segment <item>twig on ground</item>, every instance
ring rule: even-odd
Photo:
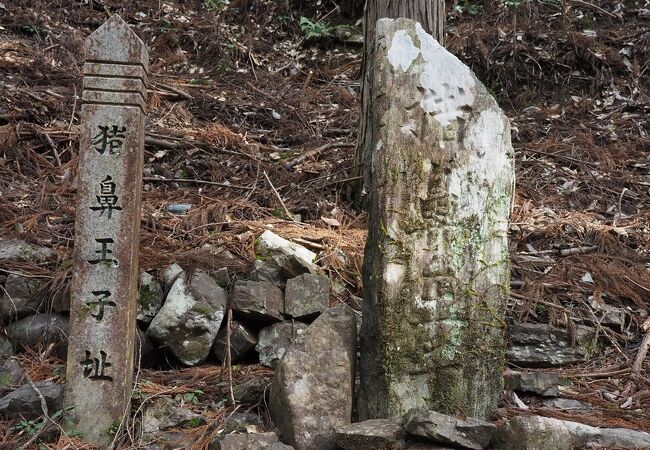
[[[315,156],[326,150],[336,148],[353,148],[356,144],[347,143],[343,142],[331,142],[323,145],[317,148],[303,153],[297,157],[285,164],[285,168],[288,170],[294,167],[307,159]]]
[[[650,330],[645,335],[641,343],[635,360],[632,367],[632,371],[637,374],[641,373],[643,363],[647,355],[650,344]]]
[[[228,312],[226,340],[226,364],[228,368],[229,382],[229,392],[231,404],[235,404],[234,392],[233,387],[232,364],[231,344],[232,322],[232,309],[229,308]]]
[[[263,175],[264,175],[272,190],[278,199],[288,219],[293,221],[296,222],[296,221],[293,214],[289,211],[281,197],[279,193],[274,186],[265,170],[264,172],[263,170]]]
[[[168,182],[189,183],[211,185],[227,188],[241,190],[250,190],[253,188],[248,186],[229,185],[231,184],[219,183],[205,180],[193,179],[185,179],[169,178],[147,177],[143,177],[143,181],[152,182]]]

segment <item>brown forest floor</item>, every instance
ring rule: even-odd
[[[159,269],[175,261],[188,268],[228,266],[241,273],[254,261],[254,235],[270,224],[282,236],[303,239],[320,252],[321,264],[347,287],[338,299],[344,301],[360,293],[360,272],[366,223],[347,202],[358,118],[361,49],[333,39],[306,42],[298,26],[299,14],[292,18],[275,0],[237,1],[221,12],[193,2],[138,0],[131,1],[6,0],[0,4],[0,236],[18,237],[56,249],[60,258],[54,267],[0,266],[0,284],[8,271],[49,278],[52,294],[63,286],[70,273],[73,238],[79,102],[83,39],[113,13],[120,13],[150,47],[151,69],[140,262],[143,269]],[[587,365],[561,370],[575,383],[564,395],[593,403],[597,410],[579,415],[531,408],[533,412],[604,426],[623,426],[650,431],[650,360],[639,374],[631,371],[650,311],[650,104],[650,12],[645,1],[530,1],[513,10],[497,2],[463,0],[449,14],[447,47],[469,65],[489,87],[512,120],[518,180],[511,236],[513,298],[509,308],[512,318],[561,325],[578,321],[593,325],[592,300],[627,309],[626,329],[616,331],[596,324],[605,342]],[[225,394],[218,365],[180,370],[142,372],[142,394],[182,394],[200,388],[210,400]],[[28,357],[32,379],[47,379],[61,362],[49,357]],[[211,411],[208,424],[192,431],[205,438],[194,447],[202,449],[230,409]],[[301,12],[314,20],[327,14],[332,22],[355,22],[340,17],[329,0]],[[253,366],[235,371],[235,383],[270,374],[268,370]],[[240,257],[237,261],[215,258],[203,244],[225,247]],[[17,444],[7,422],[0,432],[0,444],[10,449]],[[302,215],[303,224],[289,222],[272,188],[277,190],[288,210]],[[195,205],[187,215],[172,215],[166,205],[187,202]],[[45,448],[67,448],[64,439]],[[619,394],[614,403],[603,396],[606,392]],[[337,248],[347,255],[347,262],[337,258]],[[501,414],[510,414],[514,408],[505,404]],[[594,283],[581,281],[588,272]],[[195,408],[207,410],[203,401]]]

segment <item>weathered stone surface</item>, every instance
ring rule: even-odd
[[[0,367],[0,389],[6,388],[10,386],[18,385],[24,379],[25,372],[21,365],[14,359],[7,359]]]
[[[233,386],[233,395],[236,401],[243,404],[254,405],[260,404],[268,392],[269,386],[269,382],[262,378],[252,378],[240,384]]]
[[[213,277],[215,280],[222,288],[227,289],[231,282],[231,275],[229,269],[226,267],[222,267],[214,272]]]
[[[34,390],[28,383],[0,399],[0,416],[7,418],[14,418],[20,415],[26,418],[32,418],[42,416],[43,412],[38,394]],[[64,385],[59,384],[48,381],[40,381],[34,383],[45,399],[50,413],[58,411],[62,409],[63,394]]]
[[[312,319],[327,309],[329,305],[329,298],[330,290],[328,278],[315,274],[307,273],[287,280],[285,291],[285,305],[284,313],[287,315],[297,319]]]
[[[558,387],[560,382],[560,378],[559,374],[551,372],[529,372],[507,371],[504,377],[506,389],[527,393],[532,393],[548,397],[556,397],[560,394]]]
[[[4,323],[17,320],[37,313],[43,311],[46,305],[47,293],[43,283],[37,279],[23,277],[12,274],[8,274],[4,288],[4,293],[0,301],[0,320]]]
[[[499,429],[495,438],[495,446],[500,449],[507,450],[569,450],[573,448],[613,448],[640,449],[650,447],[650,433],[620,428],[598,428],[574,422],[539,416],[517,416],[506,421]]]
[[[107,430],[123,419],[131,399],[138,288],[138,252],[140,233],[145,113],[148,60],[147,47],[116,13],[86,39],[79,145],[79,162],[77,174],[77,198],[74,255],[74,268],[70,287],[71,303],[69,346],[66,376],[66,406],[74,406],[71,412],[72,425],[87,441],[104,448],[114,439]]]
[[[281,442],[277,442],[270,445],[271,446],[265,448],[264,450],[295,450],[293,446],[288,445]]]
[[[462,420],[433,411],[420,409],[413,409],[404,416],[404,429],[408,434],[431,440],[438,443],[470,449],[478,450],[486,448],[494,435],[496,428],[494,424],[475,419]]]
[[[231,361],[234,363],[246,357],[254,350],[257,343],[257,337],[255,332],[248,328],[241,322],[233,320],[231,330]],[[225,361],[226,357],[227,343],[227,328],[222,328],[218,333],[212,347],[212,354],[221,361]]]
[[[280,254],[288,256],[295,256],[301,263],[307,267],[312,267],[316,258],[316,254],[308,250],[304,247],[298,244],[289,241],[268,230],[267,230],[258,237],[257,244],[257,253],[274,254]]]
[[[278,442],[278,436],[273,432],[267,432],[265,433],[238,433],[225,435],[219,442],[219,450],[266,450],[270,446]]]
[[[165,293],[168,293],[174,283],[178,277],[180,275],[184,273],[184,271],[182,267],[176,263],[173,263],[164,270],[162,276],[164,287]]]
[[[520,367],[547,367],[562,366],[578,362],[584,361],[587,353],[582,344],[593,337],[593,329],[582,326],[576,326],[577,338],[576,346],[572,346],[572,340],[567,331],[545,324],[536,324],[527,323],[523,324],[513,324],[508,327],[509,338],[510,342],[507,350],[506,357],[509,362]]]
[[[164,295],[161,283],[151,275],[146,272],[142,272],[140,276],[140,283],[138,301],[138,309],[137,320],[146,323],[150,323],[161,308],[164,300]]]
[[[351,419],[356,353],[356,313],[344,303],[323,313],[286,352],[276,369],[269,399],[269,411],[275,424],[280,431],[284,441],[292,445],[298,450],[328,450],[334,448],[336,429],[350,423]]]
[[[52,311],[62,313],[69,313],[70,309],[71,302],[69,285],[62,286],[53,293],[51,300],[51,305]]]
[[[208,274],[202,271],[196,271],[188,282],[185,274],[178,276],[167,296],[165,303],[152,321],[147,331],[147,335],[157,342],[169,348],[180,361],[188,365],[196,365],[206,359],[223,320],[227,301],[227,294]]]
[[[235,317],[241,318],[243,320],[258,323],[270,323],[282,320],[282,315],[284,307],[283,302],[283,294],[281,290],[271,282],[265,281],[237,281],[234,286],[232,291],[230,300]]]
[[[189,425],[196,426],[205,423],[205,419],[186,408],[177,406],[174,400],[168,397],[161,397],[155,400],[153,404],[145,409],[143,416],[142,428],[144,434],[149,434],[175,427],[184,427]]]
[[[488,91],[463,63],[444,49],[414,21],[406,19],[380,19],[377,28],[370,79],[373,104],[366,125],[372,169],[369,215],[369,230],[364,261],[364,304],[361,346],[361,385],[359,413],[361,419],[399,416],[414,407],[485,419],[496,406],[502,389],[505,314],[509,285],[507,232],[514,181],[514,152],[511,144],[509,121]]]
[[[291,344],[297,340],[307,328],[307,325],[296,321],[286,321],[271,325],[259,331],[258,342],[256,349],[259,354],[260,362],[264,365],[270,367],[275,367]]]
[[[18,239],[9,239],[5,240],[0,240],[0,261],[11,261],[40,262],[54,258],[57,254],[49,248],[37,246]]]
[[[188,437],[186,433],[180,432],[162,431],[142,436],[142,443],[140,449],[145,450],[179,450],[187,448],[188,442]]]
[[[10,357],[14,355],[13,346],[11,342],[8,338],[3,335],[0,335],[0,361],[3,361]]]
[[[224,420],[223,429],[225,434],[236,433],[245,433],[250,426],[260,427],[264,425],[264,421],[262,417],[256,414],[250,412],[240,413],[236,412],[229,416]]]
[[[21,349],[42,347],[47,348],[50,344],[54,344],[54,350],[59,357],[65,359],[67,354],[69,326],[69,320],[67,317],[57,313],[41,314],[33,316],[27,317],[11,324],[6,327],[7,334],[16,347]]]
[[[396,450],[404,448],[405,444],[402,438],[404,434],[400,423],[395,420],[385,419],[373,419],[362,422],[355,423],[342,427],[338,428],[336,432],[336,447],[345,450],[364,450],[368,449],[379,450]]]
[[[556,398],[552,399],[546,399],[542,402],[544,406],[557,409],[568,410],[588,410],[593,409],[593,406],[587,403],[576,400],[563,398]]]

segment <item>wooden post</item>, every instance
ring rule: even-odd
[[[67,365],[66,406],[72,406],[73,427],[81,433],[82,438],[103,448],[109,446],[130,405],[136,318],[140,216],[148,55],[145,45],[118,15],[114,15],[86,39],[77,195],[76,226],[69,346]]]

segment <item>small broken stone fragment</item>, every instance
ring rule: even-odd
[[[285,314],[299,320],[304,319],[304,320],[313,319],[328,308],[329,304],[329,296],[330,292],[329,279],[324,276],[308,273],[287,280],[285,291]]]
[[[551,372],[529,372],[507,371],[504,377],[506,389],[512,390],[525,393],[532,393],[548,397],[557,397],[560,393],[558,387],[560,382],[560,378],[559,374]]]
[[[246,357],[254,350],[257,343],[257,338],[255,332],[248,328],[242,323],[233,319],[231,330],[231,362],[234,363]],[[226,357],[227,341],[227,329],[222,327],[213,343],[212,350],[213,355],[221,361],[225,361]]]
[[[480,450],[486,448],[490,442],[496,429],[495,425],[481,420],[468,418],[464,420],[429,410],[419,409],[411,409],[404,417],[404,429],[410,435],[430,440],[438,443],[476,450]]]
[[[307,325],[296,321],[286,321],[274,324],[260,330],[256,347],[261,364],[270,367],[275,367],[291,344],[307,329]]]
[[[379,450],[394,450],[402,448],[404,444],[402,440],[404,432],[399,421],[388,419],[372,419],[362,422],[354,423],[337,429],[336,434],[336,443],[337,447],[343,450],[364,450],[368,449]]]
[[[235,317],[243,320],[261,324],[268,324],[282,320],[284,307],[282,290],[272,283],[268,281],[237,281],[234,286],[232,291],[230,300]]]

